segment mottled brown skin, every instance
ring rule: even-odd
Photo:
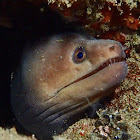
[[[22,60],[21,65],[18,71],[15,75],[12,84],[11,92],[12,96],[11,99],[13,110],[19,122],[28,130],[33,133],[38,137],[43,140],[50,139],[52,135],[59,134],[80,118],[81,118],[87,108],[105,96],[109,95],[113,91],[115,86],[121,82],[126,76],[127,72],[127,66],[125,62],[118,62],[110,65],[99,71],[95,70],[101,65],[108,60],[112,58],[121,57],[125,58],[125,53],[124,53],[122,45],[118,42],[110,40],[97,40],[93,39],[77,34],[67,34],[63,35],[58,35],[51,37],[48,41],[41,44],[38,44],[29,51],[24,53]],[[75,62],[74,57],[74,53],[77,48],[83,46],[86,53],[86,57],[85,60],[79,63]],[[88,75],[92,71],[95,71],[92,75]]]

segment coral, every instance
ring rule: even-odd
[[[10,129],[6,128],[8,129],[2,129],[4,128],[0,127],[0,139],[3,140],[37,140],[35,137],[35,135],[29,136],[27,136],[19,135],[16,130],[15,127],[14,127]]]
[[[3,5],[8,12],[8,15],[12,16],[17,14],[18,8],[20,9],[24,9],[27,5],[31,4],[31,3],[38,7],[39,7],[41,12],[44,12],[44,4],[48,5],[52,10],[56,11],[62,15],[67,21],[68,22],[75,22],[80,26],[86,30],[90,34],[96,38],[106,38],[113,39],[119,41],[124,44],[125,44],[125,35],[123,34],[126,34],[130,32],[134,33],[139,32],[140,26],[140,0],[27,0],[20,2],[17,1],[15,2],[10,1],[6,0]],[[4,19],[1,19],[0,24],[7,26],[10,22],[6,20],[6,22],[4,17]]]
[[[48,2],[48,4],[52,4],[56,3],[58,6],[59,7],[62,5],[66,5],[67,8],[71,7],[74,2],[77,2],[77,0],[56,0],[58,1],[54,0],[47,0]]]
[[[138,0],[132,1],[134,0],[119,0],[121,1],[115,0],[93,0],[95,1],[90,0],[63,0],[55,1],[57,0],[53,0],[48,2],[49,6],[54,10],[56,10],[63,16],[67,19],[72,22],[78,21],[89,33],[95,37],[100,38],[104,38],[104,37],[120,41],[125,43],[124,38],[122,34],[129,30],[129,31],[133,32],[137,31],[140,27],[140,16],[139,18],[140,12],[140,1]],[[67,1],[67,5],[66,2],[66,1]],[[113,38],[111,37],[114,36]]]

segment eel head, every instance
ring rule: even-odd
[[[51,137],[55,133],[61,133],[63,129],[67,128],[71,124],[77,120],[83,114],[87,108],[105,96],[109,95],[122,80],[126,77],[127,71],[127,65],[124,60],[125,59],[125,55],[123,47],[119,42],[111,40],[104,40],[102,39],[98,40],[77,34],[68,34],[64,35],[57,35],[50,38],[45,42],[38,44],[30,49],[30,51],[24,53],[22,60],[20,69],[15,76],[15,78],[12,83],[12,102],[13,110],[16,116],[19,121],[25,128],[34,133],[38,136],[43,139]]]

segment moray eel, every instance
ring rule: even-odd
[[[124,60],[125,56],[124,50],[122,46],[119,42],[111,40],[104,40],[102,39],[98,40],[78,34],[74,33],[68,34],[51,36],[48,40],[41,43],[36,44],[32,47],[23,53],[21,64],[12,81],[11,88],[11,102],[14,114],[21,125],[28,130],[36,135],[39,139],[44,140],[50,139],[52,135],[59,134],[80,118],[84,114],[88,107],[101,99],[105,96],[109,95],[122,80],[126,77],[127,71],[127,65]]]

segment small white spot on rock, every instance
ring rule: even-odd
[[[120,112],[117,110],[114,112],[117,114]]]
[[[120,130],[119,126],[118,128],[117,126],[117,130]]]

